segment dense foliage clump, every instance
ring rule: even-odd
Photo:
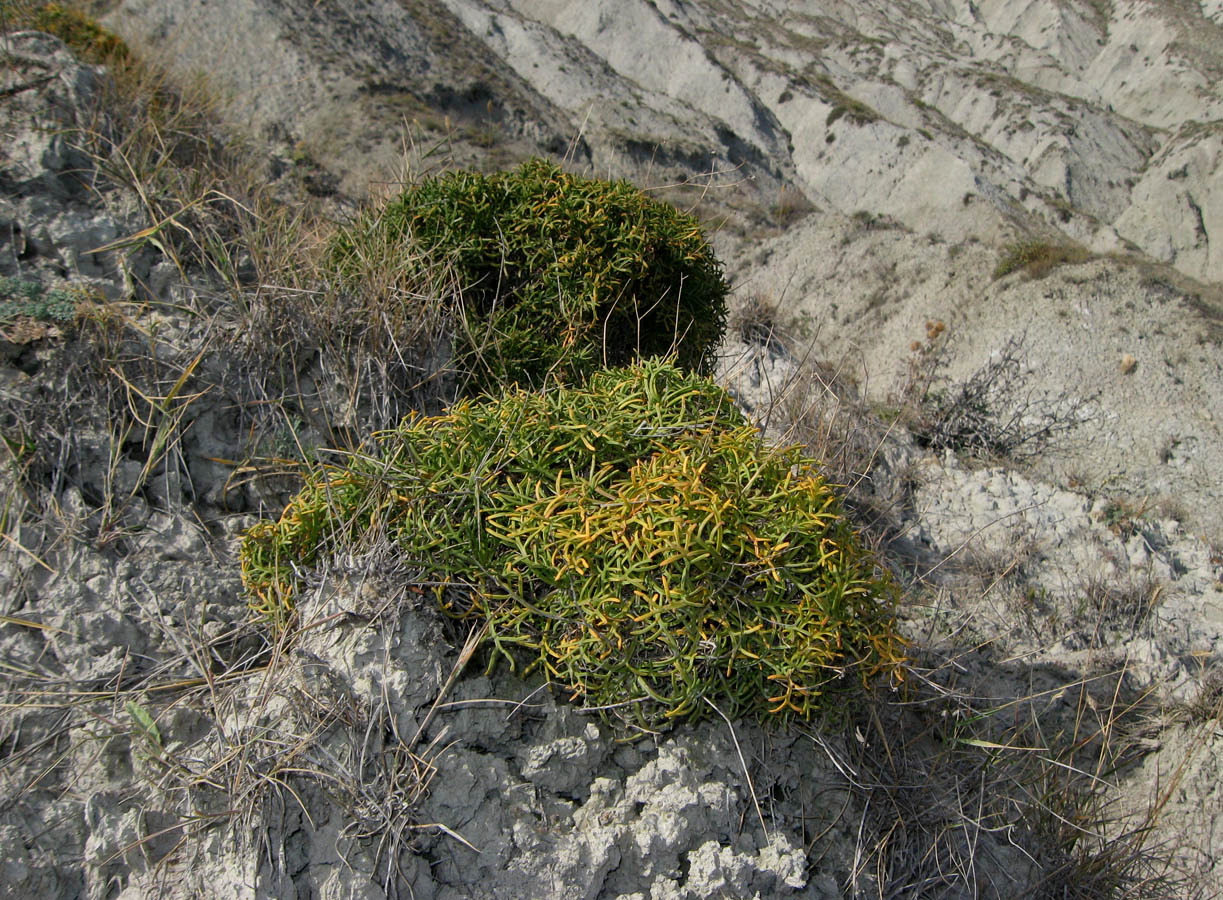
[[[458,364],[475,391],[494,391],[504,384],[539,387],[551,381],[574,382],[603,367],[621,365],[646,356],[672,354],[682,368],[708,374],[725,326],[727,282],[695,219],[625,183],[572,176],[553,164],[535,158],[514,171],[487,174],[465,171],[451,172],[408,188],[378,213],[359,220],[336,238],[331,255],[340,274],[357,272],[372,248],[400,247],[402,255],[456,283],[461,300],[454,310]]]
[[[283,618],[295,603],[300,569],[346,553],[373,534],[385,535],[450,615],[483,623],[494,658],[540,670],[583,702],[645,727],[711,713],[711,703],[727,715],[805,716],[823,707],[829,694],[883,671],[895,671],[900,643],[893,631],[889,589],[841,513],[834,492],[796,450],[768,448],[716,384],[657,361],[599,373],[584,386],[457,403],[446,416],[414,418],[378,437],[378,454],[317,475],[279,518],[250,530],[242,549],[243,577],[258,612]]]

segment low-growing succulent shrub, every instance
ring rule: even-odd
[[[300,572],[361,545],[372,533],[390,539],[403,562],[433,589],[447,614],[485,624],[491,659],[542,671],[584,704],[645,727],[711,714],[711,704],[726,715],[757,714],[784,719],[829,709],[828,698],[881,672],[897,674],[901,644],[893,630],[892,589],[843,516],[833,490],[796,449],[770,449],[715,383],[652,359],[634,367],[595,373],[585,385],[458,402],[445,416],[410,418],[398,429],[378,435],[378,453],[316,475],[276,521],[257,524],[245,537],[241,553],[243,577],[255,611],[282,621],[298,599]]]
[[[720,266],[694,218],[622,181],[610,182],[569,175],[551,163],[535,158],[513,171],[485,175],[467,171],[451,172],[408,188],[379,212],[362,218],[336,236],[331,261],[341,276],[359,271],[367,247],[402,246],[404,256],[436,271],[446,271],[459,285],[462,301],[455,313],[457,364],[468,376],[472,391],[493,391],[508,383],[539,388],[549,380],[576,381],[605,366],[622,365],[647,356],[673,354],[682,368],[708,373],[725,326],[727,285]]]

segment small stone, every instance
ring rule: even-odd
[[[1131,354],[1127,353],[1122,356],[1120,363],[1120,370],[1123,375],[1131,375],[1136,369],[1138,364],[1137,359]]]

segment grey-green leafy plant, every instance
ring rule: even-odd
[[[129,700],[125,705],[126,710],[131,718],[134,726],[134,732],[139,734],[149,749],[155,752],[159,752],[163,749],[162,737],[154,719],[144,707],[134,700]]]
[[[23,280],[12,276],[0,277],[0,322],[10,321],[25,316],[48,322],[68,322],[74,320],[81,298],[78,292],[56,288],[49,290],[39,282]]]

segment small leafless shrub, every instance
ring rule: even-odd
[[[766,294],[754,293],[749,296],[730,313],[729,320],[730,332],[740,338],[744,343],[760,345],[773,350],[784,350],[787,343],[788,330],[783,326],[781,313],[776,299]]]
[[[1012,338],[984,365],[964,382],[951,382],[942,372],[945,362],[935,332],[930,342],[916,345],[910,378],[905,390],[912,412],[909,424],[920,443],[934,450],[950,449],[969,456],[1022,462],[1042,454],[1053,442],[1062,439],[1090,417],[1094,398],[1076,398],[1067,392],[1054,396],[1038,392],[1028,385],[1021,338]]]

